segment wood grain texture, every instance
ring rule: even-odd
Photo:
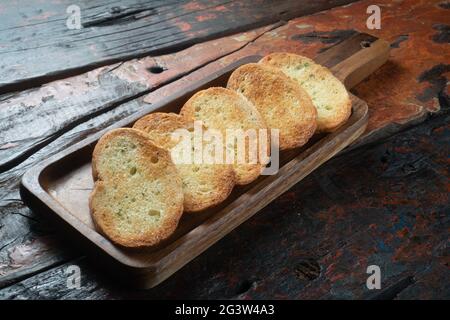
[[[1,241],[0,260],[0,288],[18,280],[61,263],[80,254],[61,243],[59,236],[55,235],[55,230],[43,216],[30,210],[23,202],[19,193],[19,188],[21,177],[26,171],[39,162],[96,132],[141,109],[143,104],[137,100],[132,100],[76,126],[35,153],[13,169],[0,174],[0,205],[1,209],[0,222],[0,237]]]
[[[72,260],[62,265],[29,278],[0,291],[0,299],[122,299],[126,298],[159,299],[191,298],[196,299],[229,299],[271,298],[312,299],[328,298],[341,299],[377,299],[381,298],[408,299],[450,299],[447,230],[450,226],[447,189],[448,171],[447,161],[450,132],[448,111],[444,115],[434,118],[419,126],[394,136],[371,148],[363,148],[333,159],[286,193],[215,245],[157,288],[145,291],[127,289],[113,282],[93,263],[84,259]],[[368,291],[365,286],[367,264],[379,264],[382,272],[382,291]],[[81,290],[67,289],[66,267],[76,264],[81,268]]]
[[[277,46],[283,46],[288,50],[293,46],[292,41],[297,41],[304,45],[316,47],[335,41],[337,35],[355,30],[361,32],[365,31],[390,42],[392,47],[389,62],[352,91],[370,105],[370,121],[365,136],[361,137],[360,143],[370,142],[389,135],[425,119],[429,113],[437,112],[449,105],[448,87],[450,52],[449,40],[444,41],[442,26],[448,24],[449,9],[440,5],[446,1],[408,0],[404,1],[377,1],[382,11],[381,20],[381,29],[368,31],[366,25],[367,14],[366,9],[372,2],[362,1],[306,17],[295,19],[287,26],[279,29],[299,27],[301,31],[294,35],[286,34],[286,39],[280,40]]]
[[[66,11],[69,6],[74,4],[71,0],[38,2],[31,0],[25,0],[19,6],[14,2],[4,2],[0,8],[0,12],[3,22],[0,31],[0,69],[2,73],[0,80],[0,92],[37,84],[55,77],[61,77],[83,72],[99,66],[151,54],[179,50],[193,44],[302,15],[308,14],[350,2],[349,0],[292,1],[272,1],[268,0],[246,1],[207,0],[185,1],[172,0],[168,1],[159,0],[147,1],[140,0],[112,1],[79,1],[75,4],[80,8],[82,29],[69,29],[66,24],[69,15]]]
[[[148,288],[157,285],[253,215],[289,188],[354,141],[364,130],[367,123],[367,104],[352,95],[352,115],[344,125],[334,132],[325,136],[301,150],[295,150],[282,154],[280,168],[276,174],[264,177],[244,188],[235,188],[231,196],[220,207],[209,210],[201,215],[183,217],[176,231],[165,243],[150,251],[144,250],[137,252],[124,250],[112,244],[94,229],[89,212],[87,201],[93,185],[90,160],[93,146],[104,132],[99,133],[45,161],[26,173],[22,181],[27,193],[28,204],[38,211],[46,210],[41,204],[50,209],[49,215],[61,222],[63,228],[66,223],[76,230],[77,234],[74,239],[78,244],[80,235],[88,241],[87,248],[100,264],[100,258],[107,259],[103,264],[107,270],[123,280],[127,285]],[[109,129],[132,125],[139,118],[151,111],[159,111],[178,112],[180,108],[194,93],[205,87],[225,86],[231,72],[239,66],[260,59],[249,57],[220,70],[161,101],[142,110],[138,113],[117,123]],[[381,40],[377,40],[369,47],[361,49],[331,69],[340,74],[342,81],[347,84],[347,79],[363,79],[373,72],[373,64],[385,62],[390,47]],[[344,51],[353,49],[355,41],[347,41],[340,46]],[[360,53],[364,53],[365,60],[360,59]]]
[[[0,102],[0,116],[2,120],[0,124],[0,172],[13,166],[59,135],[76,125],[85,121],[91,117],[114,108],[121,103],[139,96],[153,90],[190,72],[206,64],[240,49],[278,25],[271,25],[234,36],[199,44],[173,54],[138,59],[99,68],[84,74],[61,80],[54,81],[38,88],[25,91],[12,95],[6,95]],[[159,72],[153,68],[160,68],[164,72]]]
[[[362,1],[309,16],[294,19],[285,25],[267,33],[237,53],[226,58],[228,63],[244,54],[265,54],[277,51],[295,52],[312,58],[330,47],[360,32],[369,32],[391,43],[389,62],[365,81],[353,89],[354,93],[363,98],[370,106],[370,122],[367,131],[357,144],[361,145],[385,137],[424,120],[429,113],[437,112],[442,108],[448,107],[449,103],[448,87],[450,52],[448,43],[433,40],[437,30],[435,26],[445,24],[445,18],[448,11],[444,6],[439,6],[439,1],[426,1],[413,0],[397,2],[386,1],[379,4],[385,14],[381,16],[382,29],[368,31],[365,24],[367,17],[366,9],[371,1]],[[420,27],[413,21],[418,14],[421,18]],[[151,97],[145,99],[151,102]]]
[[[54,240],[54,231],[45,219],[25,206],[19,195],[19,182],[25,171],[47,157],[60,151],[90,135],[140,110],[142,104],[138,98],[124,103],[123,96],[124,91],[114,92],[102,91],[104,87],[95,77],[84,75],[50,83],[44,87],[15,94],[4,95],[3,110],[11,122],[0,122],[0,126],[8,132],[15,132],[12,137],[21,137],[21,132],[16,130],[16,120],[23,115],[16,109],[22,107],[21,101],[28,106],[27,110],[34,110],[34,121],[18,127],[29,131],[31,138],[36,127],[40,130],[47,130],[50,134],[29,139],[19,140],[17,144],[3,141],[2,156],[3,171],[9,166],[6,160],[10,157],[17,160],[12,168],[0,173],[0,206],[2,210],[0,217],[0,249],[0,288],[56,264],[64,262],[68,256],[75,256],[79,253]],[[212,51],[204,48],[220,48],[220,42],[211,41],[182,51],[173,55],[146,58],[130,62],[131,66],[124,66],[120,74],[130,82],[137,81],[154,83],[155,95],[163,97],[162,89],[157,89],[159,85],[177,76],[178,68],[196,69],[201,68],[200,60],[213,66],[213,60],[220,56],[222,49]],[[223,50],[239,49],[274,26],[268,26],[219,40],[227,43]],[[51,122],[39,108],[51,102],[53,107],[52,113],[63,114],[70,114],[72,118],[79,117],[80,121],[72,123],[62,116],[59,126],[53,126],[59,122]],[[77,101],[90,98],[92,103],[81,107],[101,110],[88,117],[78,112]],[[161,64],[166,67],[167,74],[149,74],[145,68]],[[105,108],[103,96],[120,102]],[[92,82],[85,93],[77,91],[80,87],[85,88],[83,84]],[[24,252],[25,258],[16,259],[15,251]],[[113,68],[107,67],[90,73],[102,74],[102,70],[118,70]],[[135,67],[146,72],[138,74],[134,73]],[[61,92],[52,88],[64,88],[65,85],[68,89]],[[101,93],[98,102],[93,92]],[[35,141],[43,140],[44,144],[36,146]],[[203,70],[203,75],[213,69]],[[67,113],[57,109],[68,109]],[[114,81],[105,80],[109,83],[114,83]],[[128,86],[123,82],[123,88]],[[10,124],[3,127],[3,123]],[[14,113],[16,117],[9,116]]]
[[[100,68],[89,73],[50,83],[40,88],[17,93],[4,95],[0,111],[6,121],[1,123],[3,136],[12,136],[16,141],[3,140],[0,152],[4,172],[0,173],[1,208],[0,225],[1,242],[0,259],[0,287],[5,286],[31,274],[63,262],[77,253],[54,240],[54,231],[43,217],[29,210],[23,203],[19,194],[19,182],[25,171],[43,159],[100,130],[139,110],[141,103],[136,99],[124,104],[124,93],[133,93],[148,90],[142,85],[148,82],[155,85],[151,103],[156,103],[172,91],[182,89],[184,85],[200,80],[207,74],[211,74],[219,67],[223,67],[243,56],[247,52],[238,49],[246,46],[264,33],[269,31],[275,26],[269,26],[249,32],[201,44],[172,55],[145,58],[113,67]],[[194,71],[172,84],[157,89],[159,85],[177,76],[177,68],[187,68]],[[160,64],[167,69],[163,74],[149,74],[145,69]],[[121,84],[127,90],[115,91],[103,91],[106,83],[112,86]],[[99,76],[110,70],[118,72],[125,81],[111,77]],[[236,51],[221,58],[213,48],[221,47],[221,43],[226,53]],[[89,99],[90,103],[82,106],[83,113],[78,109],[79,101]],[[24,104],[26,112],[32,110],[33,117],[25,115],[26,122],[22,120]],[[61,115],[51,122],[46,113]],[[11,162],[9,159],[18,159],[12,164],[20,163],[7,170]],[[37,129],[45,132],[42,136],[34,135]],[[94,110],[90,116],[83,114],[87,110]],[[18,256],[13,252],[24,252],[24,257]],[[140,80],[140,86],[131,84]],[[202,63],[206,63],[206,67],[199,67]],[[42,144],[37,145],[40,140]]]
[[[387,136],[407,126],[423,120],[430,111],[434,112],[444,105],[448,104],[447,84],[448,74],[446,63],[449,59],[448,46],[440,42],[434,43],[435,49],[431,52],[410,50],[411,46],[420,47],[419,41],[430,39],[435,32],[434,21],[439,22],[446,9],[439,6],[431,6],[424,2],[419,1],[415,4],[416,10],[403,10],[402,4],[393,3],[383,7],[404,22],[402,31],[411,30],[416,38],[399,36],[394,19],[386,18],[382,22],[386,28],[370,31],[381,35],[392,43],[393,48],[389,65],[376,73],[368,82],[354,89],[357,94],[362,95],[371,107],[371,122],[364,138],[360,140],[359,144],[372,141],[379,137]],[[79,121],[83,121],[94,109],[99,112],[132,97],[150,90],[144,82],[160,81],[177,78],[188,72],[181,67],[186,62],[181,59],[179,64],[167,65],[166,61],[177,61],[179,57],[175,54],[156,58],[146,58],[144,64],[147,68],[135,61],[128,62],[114,71],[127,70],[124,78],[109,77],[100,84],[95,78],[97,74],[103,75],[102,69],[64,81],[53,83],[37,91],[22,93],[17,97],[5,96],[0,106],[4,113],[5,124],[0,129],[4,140],[0,142],[1,167],[8,168],[20,161],[22,156],[33,152],[54,136],[55,132],[63,132]],[[190,63],[189,70],[218,58],[222,55],[241,48],[241,54],[233,55],[226,61],[248,54],[264,54],[278,50],[296,52],[312,57],[330,46],[356,33],[354,29],[366,30],[363,23],[356,24],[350,21],[348,13],[357,14],[360,21],[364,21],[366,5],[358,3],[342,8],[330,10],[320,14],[292,20],[289,24],[271,31],[257,39],[251,35],[223,38],[220,46],[217,42],[196,46],[191,51],[185,50],[183,54]],[[25,129],[31,127],[24,121],[24,126],[14,126],[10,123],[15,121],[24,110],[34,110],[38,116],[31,119],[42,119],[47,124],[36,123],[37,132],[44,131],[42,135],[35,136]],[[424,12],[429,12],[420,32],[414,31],[415,25],[407,24],[420,9]],[[62,101],[67,97],[55,95],[52,88],[65,88],[75,96],[68,101]],[[153,75],[147,70],[159,65],[160,60],[163,73]],[[77,101],[84,101],[88,99],[89,111],[78,107]],[[49,125],[45,114],[61,114]],[[84,80],[91,86],[84,92],[82,87]],[[331,29],[337,24],[342,24],[342,29]],[[69,106],[62,108],[56,108],[62,103]],[[401,48],[410,42],[410,47],[406,49]],[[108,90],[112,86],[122,90]],[[387,99],[379,95],[386,92]],[[425,63],[415,64],[416,59]],[[328,24],[329,19],[337,23]],[[14,139],[21,136],[25,134],[23,139]],[[216,49],[223,50],[219,55]]]
[[[354,88],[352,92],[366,101],[370,107],[370,121],[366,133],[362,136],[357,144],[362,145],[390,135],[422,121],[430,114],[450,106],[448,81],[449,77],[450,48],[448,38],[445,43],[444,28],[440,27],[446,24],[449,9],[439,5],[443,1],[410,0],[394,2],[386,0],[378,3],[382,10],[380,30],[368,30],[366,26],[367,15],[366,10],[371,1],[361,1],[312,15],[294,19],[285,25],[266,33],[248,46],[241,50],[241,54],[265,54],[277,51],[294,52],[313,58],[331,46],[360,32],[367,32],[391,43],[390,61],[365,81]],[[229,61],[241,55],[235,54],[229,57]],[[420,25],[415,22],[420,18]]]
[[[123,104],[107,112],[71,129],[42,149],[18,166],[2,174],[3,199],[15,199],[14,202],[3,202],[3,208],[10,220],[28,221],[23,216],[29,216],[38,221],[40,226],[48,224],[40,217],[36,218],[35,214],[25,207],[21,201],[17,190],[19,181],[24,172],[34,164],[48,156],[57,152],[86,136],[104,128],[107,124],[111,124],[127,114],[138,111],[139,103],[133,103],[132,102]],[[40,264],[44,270],[49,265],[43,259],[54,254],[54,262],[61,258],[61,262],[66,259],[58,250],[62,247],[51,243],[47,246],[35,246],[33,240],[28,242],[28,238],[34,239],[34,234],[29,232],[29,228],[22,226],[17,234],[15,228],[11,228],[11,237],[5,237],[5,247],[3,251],[3,266],[0,285],[5,285],[14,281],[16,275],[21,277]],[[233,54],[228,55],[203,67],[176,81],[157,90],[152,93],[153,99],[151,103],[155,104],[169,94],[182,88],[179,82],[183,84],[189,84],[202,78],[207,74],[212,73],[220,66],[224,67],[242,56],[243,52],[239,50]],[[18,264],[10,257],[10,253],[27,241],[30,247],[27,252],[31,252],[29,261],[34,261],[31,265],[26,263]],[[273,28],[269,27],[253,33],[245,33],[227,40],[239,48],[264,32]],[[49,94],[47,88],[43,88],[29,95],[25,93],[23,99],[35,99],[39,101],[46,100],[45,95]],[[351,45],[347,43],[346,48],[354,48],[348,54],[360,49],[359,43],[362,39],[371,40],[367,35],[352,40]],[[66,81],[76,96],[75,88],[86,79],[75,77]],[[337,48],[330,54],[325,52],[322,54],[324,58],[336,56],[342,49]],[[151,66],[155,59],[142,60],[147,66]],[[338,62],[332,59],[326,63],[330,68]],[[63,81],[57,81],[47,86],[64,85]],[[164,77],[154,77],[151,82],[163,81]],[[181,57],[190,55],[190,48],[185,52],[178,55]],[[77,109],[71,106],[71,99],[66,100],[71,111]],[[128,78],[139,79],[134,72]],[[180,58],[174,61],[186,62],[188,60]],[[216,46],[215,41],[204,45],[211,45]],[[17,236],[21,234],[26,235],[25,239]],[[55,97],[55,102],[61,101],[61,98]],[[14,226],[13,222],[8,222],[8,226]],[[159,61],[165,61],[161,58],[155,58]],[[199,44],[199,49],[205,47]],[[66,96],[62,93],[62,100]],[[17,215],[12,212],[21,213]],[[205,61],[209,60],[202,57]],[[18,104],[10,104],[14,106]]]
[[[370,106],[371,120],[368,135],[371,141],[393,134],[424,119],[428,110],[440,110],[443,117],[448,107],[448,39],[446,29],[449,6],[446,1],[415,1],[381,1],[382,15],[382,29],[368,31],[365,26],[367,5],[374,3],[364,1],[311,16],[294,19],[287,25],[271,32],[244,49],[250,52],[295,51],[311,57],[359,31],[372,33],[391,42],[391,63],[356,88],[355,92],[366,100]],[[289,274],[290,266],[295,264],[297,256],[286,260],[286,253],[267,253],[267,261],[273,261],[262,266],[257,281],[253,281],[252,269],[262,264],[257,255],[262,250],[252,246],[247,251],[256,253],[248,256],[237,254],[235,245],[253,241],[251,235],[262,231],[254,227],[264,224],[268,227],[282,213],[304,210],[314,213],[331,205],[319,206],[315,203],[301,201],[304,189],[299,189],[308,179],[264,210],[267,220],[248,222],[224,241],[228,246],[223,255],[217,244],[211,251],[220,251],[218,256],[208,253],[189,266],[159,291],[143,294],[147,297],[182,297],[186,296],[205,297],[227,297],[245,289],[256,287],[276,270],[285,268]],[[18,195],[17,184],[4,182],[19,179],[24,170],[21,165],[1,174],[2,203],[0,218],[0,260],[3,286],[65,261],[58,249],[62,249],[74,257],[77,253],[61,244],[60,239],[51,236],[52,232],[43,218],[24,207]],[[448,128],[436,127],[437,118],[421,126],[420,140],[415,140],[418,131],[406,132],[406,139],[410,139],[415,159],[399,157],[401,153],[392,151],[396,142],[389,142],[389,161],[395,165],[390,171],[392,175],[410,173],[396,184],[395,176],[389,180],[395,190],[391,196],[396,205],[382,210],[401,219],[405,216],[415,216],[417,205],[436,211],[448,210],[448,205],[440,203],[434,207],[434,192],[444,198],[442,190],[428,193],[426,187],[439,184],[440,179],[433,172],[437,162],[441,166],[446,161],[442,154],[448,144]],[[66,277],[43,280],[39,275],[12,288],[9,293],[21,290],[29,297],[38,297],[39,288],[33,286],[40,283],[45,283],[41,296],[62,297],[66,294],[82,297],[127,297],[125,293],[98,278],[102,273],[90,264],[85,267],[85,279],[94,286],[69,294],[63,287]],[[437,258],[412,252],[406,265],[396,260],[392,262],[392,269],[414,270],[415,264],[424,266],[426,259],[433,260],[426,272],[421,273],[415,283],[402,290],[398,297],[448,298],[448,275]],[[59,137],[37,154],[35,161],[74,142],[97,130],[96,118],[100,129],[103,123],[113,123],[127,114],[119,103],[116,108],[92,119],[87,123],[74,124],[73,129],[62,130]],[[373,187],[363,187],[359,180],[348,180],[348,192],[353,198],[336,202],[336,211],[359,198],[367,198],[378,204],[377,192],[382,192],[386,178],[379,169],[365,182]],[[240,57],[241,51],[217,60],[218,66],[212,63],[156,91],[162,94],[203,76],[202,70],[207,73]],[[292,242],[301,242],[312,235],[308,232],[298,234],[296,221],[287,220],[279,225],[280,233],[294,234],[288,239],[265,243],[272,252]],[[272,278],[275,289],[258,289],[260,296],[267,296],[275,290],[287,296],[293,296],[288,288],[296,288],[296,284],[288,285],[287,280]],[[432,240],[446,230],[446,224],[423,223],[421,232]],[[299,265],[299,270],[313,270],[299,273],[301,278],[316,275],[317,265],[306,258]],[[363,151],[375,162],[387,159],[383,148],[367,149]],[[311,194],[320,204],[321,198],[314,197],[323,192],[320,177],[310,177],[313,181]],[[434,155],[426,165],[431,169],[415,171],[411,169],[419,158],[428,158],[427,153]],[[334,163],[328,169],[336,186],[342,177],[334,175],[346,165],[345,161],[338,166]],[[336,296],[345,291],[347,297],[352,296],[353,287],[345,290],[346,281],[337,282],[334,292]],[[342,220],[332,220],[333,227],[323,231],[324,240],[329,232],[338,232]],[[392,243],[391,252],[411,240],[411,236]],[[416,188],[420,202],[414,202],[408,195]],[[360,171],[348,172],[355,177],[366,169],[363,162],[358,165]],[[314,215],[304,221],[305,225],[319,224]],[[361,217],[359,228],[368,230],[370,224]],[[341,259],[336,267],[345,268],[350,264]],[[49,271],[41,276],[61,272],[61,267]],[[21,259],[14,252],[24,252],[29,259]],[[419,174],[421,183],[409,188]],[[379,228],[386,228],[388,221],[379,221]],[[158,94],[150,94],[148,99],[155,102]],[[192,281],[191,271],[201,273]],[[440,169],[441,177],[448,177],[448,173]],[[352,222],[353,215],[348,215],[344,221]],[[364,210],[363,206],[353,207],[354,211]],[[50,241],[34,241],[42,236]],[[260,237],[271,236],[268,230]],[[3,95],[3,100],[16,94]],[[3,148],[12,146],[6,142]],[[27,15],[32,21],[34,15]],[[233,261],[224,265],[223,261]],[[243,230],[249,235],[239,233]],[[41,23],[36,20],[29,23]],[[47,127],[53,124],[47,121]],[[14,17],[10,14],[3,17]]]

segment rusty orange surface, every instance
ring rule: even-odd
[[[356,32],[368,33],[391,42],[391,54],[388,62],[371,76],[354,88],[353,92],[366,101],[370,108],[370,119],[365,137],[391,126],[401,127],[424,119],[427,113],[439,111],[442,104],[448,103],[448,79],[450,70],[449,21],[450,12],[449,5],[441,1],[410,0],[406,1],[384,1],[376,2],[381,10],[381,29],[368,30],[366,24],[369,15],[366,10],[374,1],[362,1],[292,20],[282,26],[267,32],[256,40],[250,39],[244,34],[223,38],[223,45],[227,46],[231,39],[249,43],[243,48],[208,65],[184,79],[180,80],[149,94],[145,100],[151,103],[172,91],[221,67],[243,56],[251,54],[265,54],[277,51],[293,52],[313,57],[326,48],[339,42]],[[204,45],[202,55],[210,55],[216,48]]]

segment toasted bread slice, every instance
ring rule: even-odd
[[[316,63],[310,59],[299,55],[288,53],[274,53],[268,55],[259,61],[262,65],[269,65],[278,68],[295,81],[309,94],[318,113],[317,122],[317,131],[322,132],[328,132],[333,131],[347,121],[351,112],[351,101],[348,93],[344,85],[326,68]]]
[[[183,198],[182,181],[175,166],[172,162],[168,152],[152,143],[145,134],[137,130],[128,128],[122,128],[113,130],[105,134],[98,142],[94,150],[92,163],[95,185],[89,200],[89,204],[93,220],[98,230],[115,243],[125,247],[143,247],[155,245],[173,233],[183,212]]]
[[[197,92],[189,99],[182,108],[180,114],[188,121],[201,120],[206,128],[216,130],[222,133],[225,140],[228,130],[232,130],[241,129],[244,133],[252,129],[258,135],[260,129],[267,129],[266,125],[263,119],[255,107],[243,97],[231,90],[220,87],[214,87]],[[238,161],[236,144],[234,144],[234,149],[235,158],[233,163],[236,179],[236,184],[241,185],[247,184],[255,180],[261,173],[265,165],[261,162],[259,158],[252,162],[249,156],[249,140],[246,140],[245,158],[244,161]],[[225,148],[230,147],[226,144]],[[259,150],[259,146],[255,149]]]
[[[170,154],[179,172],[183,182],[184,200],[184,210],[190,212],[200,211],[216,205],[224,201],[230,194],[235,184],[235,177],[233,168],[231,164],[224,164],[184,163],[175,158],[179,155],[174,152]],[[178,142],[172,135],[177,129],[186,129],[186,132],[190,135],[189,139],[193,140],[193,134],[191,131],[193,124],[188,122],[178,114],[170,113],[152,113],[138,120],[134,125],[133,128],[146,132],[152,141],[170,152]]]
[[[313,134],[316,128],[316,111],[307,93],[298,86],[296,82],[287,77],[284,73],[275,68],[255,63],[250,63],[240,67],[233,72],[228,81],[227,87],[240,93],[245,96],[248,100],[254,104],[263,117],[269,129],[279,129],[279,144],[280,150],[290,149],[304,145]]]

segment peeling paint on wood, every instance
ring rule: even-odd
[[[247,41],[237,40],[232,37],[202,43],[176,53],[154,57],[148,57],[99,68],[78,76],[52,82],[39,88],[26,91],[0,101],[0,117],[4,119],[0,124],[0,145],[15,145],[15,148],[0,148],[0,171],[7,169],[28,154],[46,143],[56,135],[67,130],[76,123],[109,109],[113,105],[125,100],[141,95],[196,69],[200,66],[238,50],[265,32],[278,25],[270,25],[241,34]],[[159,73],[151,72],[154,67],[162,68],[163,72]]]
[[[120,61],[182,49],[194,44],[258,27],[351,2],[353,0],[321,0],[312,2],[258,0],[252,1],[204,0],[188,1],[174,1],[154,0],[150,2],[139,0],[125,0],[114,3],[97,0],[94,5],[91,1],[81,0],[75,3],[71,0],[51,1],[42,1],[24,0],[19,7],[13,2],[4,2],[1,16],[3,25],[8,26],[0,29],[0,69],[2,73],[0,80],[0,92],[34,86],[52,79],[70,76],[104,65]],[[80,7],[82,29],[67,29],[66,22],[69,16],[66,12],[67,7],[74,4]]]
[[[239,34],[196,46],[177,53],[144,58],[100,68],[73,78],[53,82],[38,89],[0,96],[0,117],[8,116],[20,109],[18,117],[34,111],[44,133],[28,141],[24,135],[19,142],[0,141],[0,154],[15,159],[17,165],[0,174],[0,287],[10,286],[0,290],[0,298],[174,298],[178,297],[207,298],[383,298],[412,299],[449,298],[448,243],[448,134],[449,87],[448,82],[450,56],[447,35],[448,2],[417,0],[392,2],[382,0],[382,29],[369,32],[391,42],[393,48],[389,62],[367,80],[355,88],[355,93],[367,101],[371,109],[370,125],[363,142],[369,142],[392,134],[424,119],[431,112],[438,112],[438,117],[372,148],[359,149],[334,159],[278,199],[255,218],[250,220],[159,287],[147,292],[132,292],[112,285],[93,264],[82,259],[68,262],[80,264],[86,277],[82,290],[69,292],[65,286],[65,263],[81,254],[65,246],[41,217],[24,206],[19,195],[19,181],[23,172],[38,161],[140,109],[141,98],[123,102],[173,81],[146,96],[145,100],[150,103],[196,79],[247,54],[263,54],[275,51],[293,51],[312,57],[356,32],[366,32],[366,8],[370,1],[363,1],[305,17],[297,18],[271,32]],[[382,295],[377,295],[363,287],[366,275],[360,271],[369,263],[379,263],[385,276]],[[122,15],[116,11],[113,23],[97,20],[100,33],[113,27],[118,29],[133,25],[134,14],[151,17],[150,9]],[[176,18],[172,21],[179,35],[201,39],[204,35],[192,21]],[[233,12],[234,8],[224,4],[213,8],[218,18],[222,12]],[[75,110],[80,105],[85,108],[80,92],[92,98],[90,109]],[[59,118],[49,117],[58,108],[68,107]],[[39,22],[48,17],[41,15],[28,18],[28,23]],[[11,63],[19,74],[28,71],[16,63]],[[99,44],[89,44],[89,50],[98,54]],[[15,132],[11,122],[1,130]],[[150,48],[138,48],[135,53],[141,52]],[[71,50],[62,45],[57,50]],[[237,242],[241,250],[235,251]],[[7,49],[2,42],[0,49]],[[27,41],[26,37],[16,41]]]

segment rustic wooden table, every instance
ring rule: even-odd
[[[341,298],[385,299],[450,298],[449,241],[450,216],[449,205],[449,93],[448,78],[450,70],[449,2],[424,0],[376,1],[381,10],[381,29],[367,30],[368,7],[373,1],[239,1],[201,0],[184,2],[146,1],[117,1],[112,5],[104,1],[78,1],[81,15],[81,29],[71,29],[66,26],[68,1],[27,1],[0,3],[0,252],[0,299],[192,298],[292,298],[296,299]],[[298,52],[310,57],[360,32],[368,33],[391,42],[392,51],[388,62],[352,91],[369,104],[370,120],[366,133],[347,151],[328,162],[158,287],[147,291],[124,289],[72,245],[39,214],[25,207],[20,196],[20,177],[34,164],[168,94],[245,55],[284,51]],[[367,265],[380,265],[382,290],[368,290],[365,285]],[[66,271],[71,264],[81,267],[81,289],[68,288]]]

